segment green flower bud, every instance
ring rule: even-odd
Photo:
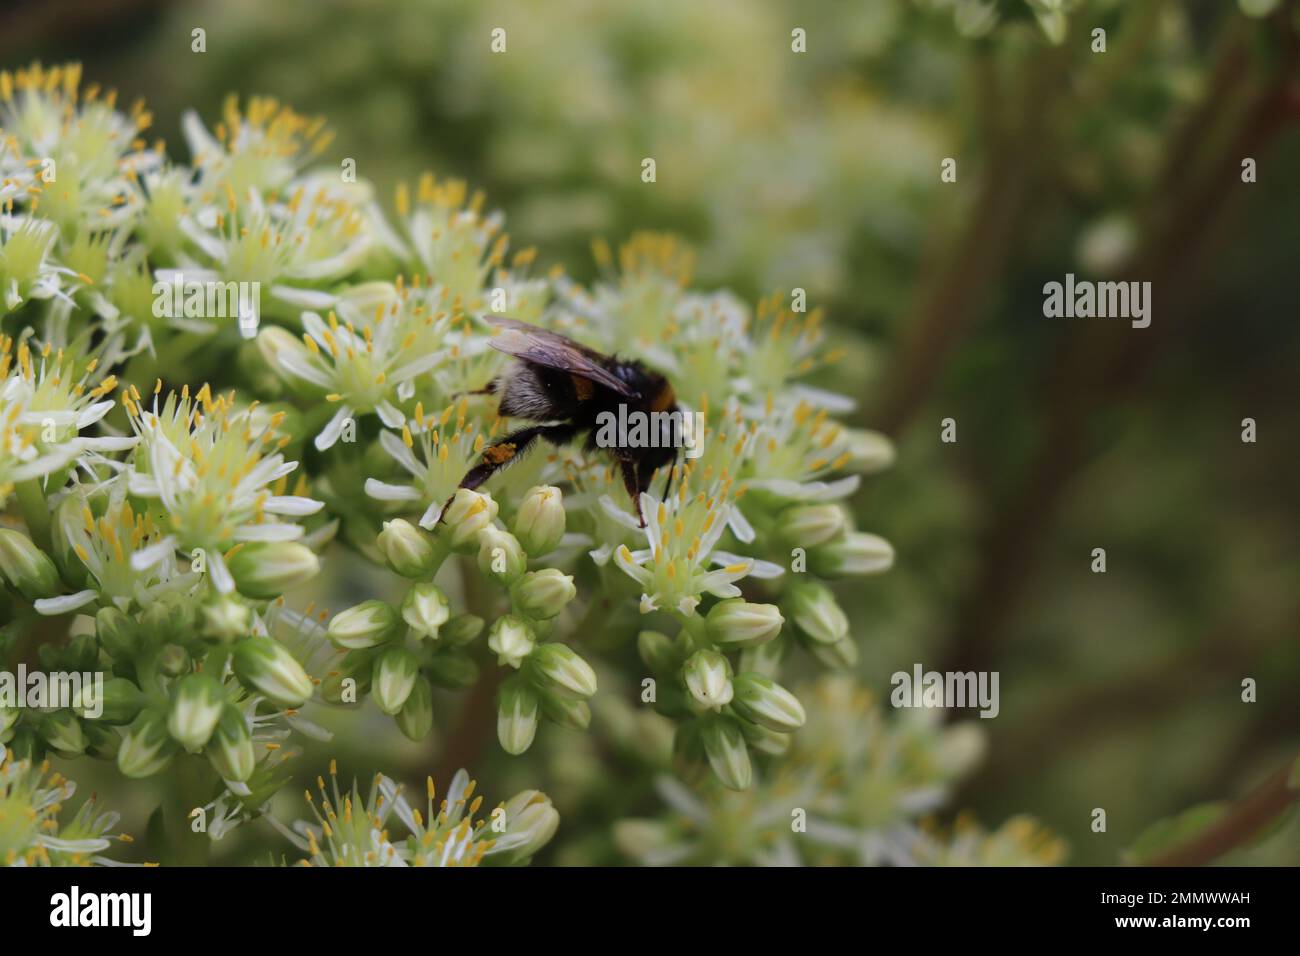
[[[403,647],[393,647],[382,652],[376,660],[372,679],[371,696],[381,711],[391,715],[397,714],[413,691],[419,672],[419,661],[412,652]]]
[[[808,648],[814,656],[826,667],[837,670],[851,670],[856,666],[858,659],[858,648],[850,637],[846,637],[833,644],[808,643]]]
[[[527,790],[515,795],[506,804],[507,831],[500,844],[508,844],[509,848],[503,851],[503,862],[516,863],[523,862],[536,854],[552,839],[558,828],[560,816],[547,796],[539,791]]]
[[[158,655],[158,667],[161,673],[170,677],[178,677],[189,672],[192,664],[192,658],[187,649],[178,644],[168,643],[161,648]]]
[[[402,576],[414,579],[428,578],[433,574],[436,563],[436,556],[431,537],[402,518],[385,521],[377,539],[377,546],[390,568]]]
[[[503,749],[513,755],[519,755],[528,750],[534,739],[539,720],[540,701],[536,693],[521,679],[517,677],[504,682],[498,692],[498,738]]]
[[[850,456],[849,468],[854,471],[866,474],[874,473],[890,467],[894,462],[896,455],[892,442],[885,436],[877,432],[850,428],[847,432],[849,438],[848,449]]]
[[[818,575],[829,578],[875,574],[888,570],[894,562],[894,550],[886,540],[876,535],[863,532],[852,532],[809,551],[809,568]]]
[[[274,703],[287,708],[299,708],[312,696],[313,682],[299,663],[283,645],[268,637],[254,636],[234,644],[231,660],[235,675],[245,687],[263,695]]]
[[[133,720],[147,701],[146,697],[131,680],[119,677],[105,679],[100,705],[101,713],[98,719],[109,724],[126,724]]]
[[[168,720],[168,730],[172,738],[188,751],[197,751],[207,743],[213,733],[227,701],[222,687],[213,677],[202,673],[192,673],[181,679],[174,689]]]
[[[81,723],[70,710],[63,710],[48,715],[41,722],[39,730],[41,736],[50,748],[66,758],[83,754],[87,744]]]
[[[525,573],[527,562],[527,556],[518,539],[513,534],[490,525],[480,533],[477,563],[482,573],[496,578],[506,584],[512,583]]]
[[[560,490],[552,486],[535,486],[527,492],[514,518],[513,530],[528,554],[537,557],[547,554],[557,547],[565,532],[566,515]]]
[[[463,614],[455,617],[440,633],[443,643],[449,646],[458,647],[469,643],[475,639],[483,629],[486,623],[482,618],[472,614]]]
[[[29,601],[54,597],[61,593],[62,588],[58,572],[53,562],[25,535],[10,528],[0,528],[0,578],[4,579]]]
[[[759,674],[751,672],[739,675],[733,680],[734,694],[732,706],[736,713],[745,719],[779,733],[790,733],[804,725],[806,718],[805,710],[795,695],[780,685]]]
[[[76,635],[69,639],[64,649],[65,670],[80,672],[90,672],[98,670],[99,656],[99,646],[94,636],[85,633]]]
[[[563,573],[557,569],[548,568],[535,572],[528,572],[512,589],[512,595],[519,610],[535,620],[546,620],[557,616],[568,602],[577,595],[572,576]]]
[[[819,503],[792,506],[781,512],[778,521],[782,539],[792,545],[808,549],[833,539],[848,529],[848,516],[839,504]]]
[[[229,644],[240,638],[249,634],[251,622],[251,609],[236,596],[215,594],[202,604],[200,615],[201,619],[200,628],[204,638],[223,644]]]
[[[478,535],[493,522],[498,512],[498,505],[490,495],[468,489],[460,488],[442,516],[451,548],[459,553],[470,553],[478,549]]]
[[[535,645],[535,639],[532,629],[526,621],[513,615],[505,615],[494,622],[489,632],[488,646],[498,657],[498,664],[519,668],[524,658],[533,652]]]
[[[430,680],[437,685],[454,689],[463,689],[474,685],[478,681],[479,672],[477,664],[466,654],[458,652],[444,652],[432,656],[425,669]]]
[[[450,619],[450,606],[447,598],[440,588],[430,582],[420,582],[413,585],[404,597],[401,607],[401,617],[417,637],[430,640],[438,640],[439,630]]]
[[[829,588],[820,583],[808,581],[793,585],[787,605],[791,618],[802,634],[819,644],[835,644],[847,636],[849,629],[848,619]]]
[[[226,781],[247,782],[256,768],[255,750],[247,722],[239,708],[231,703],[226,703],[205,749],[205,753],[216,772]]]
[[[116,728],[105,725],[100,721],[91,721],[84,724],[82,729],[87,741],[86,753],[99,759],[116,761],[121,744],[122,738]]]
[[[271,600],[314,577],[319,569],[319,561],[315,553],[301,543],[289,541],[250,542],[227,560],[228,568],[235,581],[239,593],[255,600]]]
[[[332,704],[357,704],[361,696],[368,693],[371,685],[375,653],[367,650],[359,650],[346,653],[333,671],[329,671],[321,683],[320,690],[323,699]],[[344,701],[344,682],[350,678],[354,683],[355,696],[348,700]]]
[[[569,699],[548,693],[541,696],[542,712],[546,719],[564,728],[575,730],[585,730],[590,725],[591,711],[586,701]]]
[[[341,612],[332,618],[327,629],[327,637],[337,647],[349,650],[363,649],[376,646],[396,636],[400,623],[399,613],[391,605],[379,600],[368,600]]]
[[[637,642],[638,652],[642,660],[654,674],[672,674],[680,667],[682,660],[673,640],[659,631],[643,631],[638,634]]]
[[[407,738],[416,741],[423,740],[433,727],[433,705],[431,684],[423,677],[419,677],[415,682],[411,692],[395,717],[398,727]]]
[[[597,680],[595,672],[587,662],[569,646],[556,642],[540,644],[529,658],[531,672],[540,687],[560,697],[575,699],[588,699],[597,692]]]
[[[738,722],[734,718],[718,717],[707,720],[701,730],[700,736],[710,766],[723,785],[732,790],[746,790],[752,782],[752,767],[743,733]]]
[[[168,736],[166,715],[158,709],[148,709],[141,712],[125,733],[118,750],[117,759],[118,767],[123,775],[133,778],[144,778],[157,773],[165,767],[179,750],[179,746]]]
[[[773,639],[780,633],[783,622],[781,612],[775,605],[750,603],[738,598],[718,602],[709,612],[706,618],[707,631],[710,639],[720,646],[727,648],[741,648],[757,646]]]
[[[107,607],[99,610],[96,615],[96,634],[104,648],[115,658],[122,660],[129,660],[139,653],[142,641],[135,623],[124,613],[113,607]]]
[[[692,696],[702,707],[718,711],[733,699],[733,687],[731,682],[732,668],[725,656],[714,650],[697,651],[688,659],[683,668],[683,677]]]
[[[792,741],[792,734],[776,732],[762,725],[743,721],[740,725],[748,746],[751,750],[771,756],[782,756],[789,751]]]

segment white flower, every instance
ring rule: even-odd
[[[286,462],[277,449],[289,440],[287,436],[276,440],[279,414],[260,424],[250,408],[236,410],[232,395],[212,397],[206,385],[191,399],[187,385],[179,395],[172,393],[159,405],[160,382],[149,411],[143,407],[138,390],[123,398],[140,441],[130,476],[130,493],[136,497],[158,499],[165,511],[163,538],[131,557],[132,567],[141,571],[167,558],[177,549],[190,553],[201,547],[214,584],[224,594],[236,588],[223,556],[241,542],[294,540],[303,536],[303,526],[276,517],[298,517],[316,513],[324,504],[300,494],[283,494],[284,479],[297,468],[297,462]]]

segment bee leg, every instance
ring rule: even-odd
[[[479,389],[463,391],[454,393],[450,396],[450,401],[454,401],[463,396],[482,395],[494,394],[497,390],[497,380],[493,379],[484,387]]]
[[[482,460],[468,471],[459,484],[459,488],[476,489],[485,482],[497,471],[524,454],[537,438],[542,438],[556,445],[563,445],[572,439],[577,430],[571,423],[541,426],[531,426],[520,429],[485,447],[482,453]]]
[[[624,485],[635,507],[637,517],[641,528],[646,528],[646,523],[641,508],[640,497],[641,487],[637,476],[636,465],[634,461],[627,459],[621,459],[619,463]]]

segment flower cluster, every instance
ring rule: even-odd
[[[826,712],[783,684],[801,667],[852,669],[860,640],[834,595],[834,581],[887,571],[894,555],[887,541],[855,527],[843,500],[894,457],[887,439],[840,423],[852,401],[810,383],[839,358],[819,311],[782,292],[750,305],[729,292],[692,289],[693,252],[666,234],[636,233],[616,252],[597,242],[598,281],[585,288],[558,271],[533,275],[534,250],[512,250],[502,219],[462,182],[426,176],[396,189],[389,213],[366,180],[330,169],[328,128],[270,99],[229,100],[211,131],[192,113],[182,123],[192,162],[183,166],[138,139],[150,116],[81,86],[78,70],[34,68],[0,76],[4,213],[0,225],[0,575],[6,588],[5,658],[34,647],[42,668],[103,677],[102,693],[3,711],[3,733],[17,755],[108,758],[128,779],[157,775],[184,753],[207,763],[199,802],[214,812],[213,838],[258,815],[292,776],[299,738],[321,739],[368,700],[411,740],[424,741],[458,700],[496,699],[496,739],[510,756],[530,751],[544,722],[571,733],[590,728],[599,669],[632,670],[642,703],[672,726],[678,791],[717,784],[765,806],[800,776],[797,756],[861,737],[861,728],[821,731]],[[502,418],[492,387],[512,359],[493,347],[492,313],[534,323],[664,372],[683,412],[704,424],[687,455],[660,469],[632,502],[612,462],[596,447],[532,448],[480,488],[462,487],[466,475],[519,426]],[[480,824],[463,774],[439,806],[416,812],[386,776],[361,793],[323,792],[315,821],[289,830],[314,864],[523,862],[550,838],[559,818],[544,796],[526,790]],[[894,764],[892,753],[845,756],[864,786],[901,803],[807,801],[814,823],[871,835],[861,859],[878,859],[930,778]],[[319,580],[359,601],[333,614],[302,596]],[[391,813],[410,831],[404,844],[386,836]]]
[[[559,824],[559,815],[545,795],[535,790],[524,791],[491,809],[485,817],[477,818],[484,798],[475,794],[476,784],[463,769],[455,775],[440,801],[432,778],[427,779],[424,811],[410,805],[402,787],[380,773],[374,777],[364,800],[355,781],[350,791],[339,791],[336,763],[331,761],[329,790],[323,778],[317,778],[319,801],[308,790],[305,795],[315,822],[300,820],[287,827],[270,818],[287,839],[308,856],[299,861],[303,866],[416,867],[457,867],[487,865],[518,865],[526,863],[551,840]],[[390,819],[394,817],[406,831],[406,838],[395,841],[390,835]]]
[[[75,795],[76,785],[50,769],[48,761],[34,767],[31,761],[17,759],[0,743],[0,866],[72,866],[111,865],[112,861],[102,855],[114,840],[129,841],[127,835],[110,836],[120,818],[117,813],[100,810],[93,796],[81,805],[71,820],[64,822],[59,819],[65,803]],[[0,711],[0,740],[4,740],[4,713]]]

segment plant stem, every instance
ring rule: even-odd
[[[1280,768],[1226,812],[1216,822],[1185,842],[1140,862],[1147,866],[1196,866],[1208,864],[1229,851],[1247,842],[1274,821],[1300,798],[1300,792],[1290,784],[1296,762],[1292,760]]]

